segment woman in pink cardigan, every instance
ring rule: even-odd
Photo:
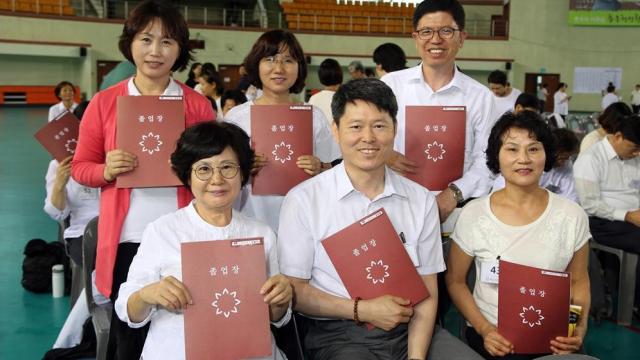
[[[125,58],[136,65],[135,76],[96,94],[86,112],[80,130],[79,142],[72,164],[72,176],[80,184],[101,189],[100,213],[96,266],[96,283],[99,290],[114,302],[117,297],[120,284],[125,281],[130,264],[137,251],[143,231],[147,224],[165,214],[171,213],[188,204],[193,197],[186,187],[176,187],[123,189],[115,187],[115,178],[134,169],[137,165],[136,156],[116,147],[116,101],[118,96],[157,95],[183,96],[186,128],[202,121],[215,120],[215,115],[209,101],[186,86],[171,79],[171,72],[184,70],[192,58],[188,44],[189,34],[187,24],[178,10],[168,3],[155,0],[147,0],[134,9],[125,23],[118,47]],[[108,358],[129,359],[139,359],[147,329],[131,329],[117,318],[114,311],[112,319],[109,341]]]

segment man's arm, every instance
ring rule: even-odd
[[[433,333],[438,304],[438,297],[437,274],[420,276],[421,277],[431,296],[413,307],[413,315],[409,323],[408,332],[408,359],[426,359],[431,340]]]
[[[388,295],[369,300],[360,300],[356,309],[354,300],[335,296],[320,290],[310,285],[307,280],[293,277],[288,277],[291,279],[295,295],[294,309],[309,316],[337,319],[355,320],[355,314],[357,313],[359,321],[369,323],[384,330],[388,331],[403,323],[409,322],[414,311],[410,306],[410,300]]]

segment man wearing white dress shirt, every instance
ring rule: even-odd
[[[445,220],[457,205],[468,199],[484,195],[489,192],[493,178],[485,163],[485,153],[487,139],[492,126],[497,117],[495,113],[493,96],[486,87],[459,71],[455,64],[455,57],[462,47],[467,35],[464,29],[465,16],[463,8],[457,0],[445,0],[441,1],[424,1],[417,6],[413,18],[414,31],[412,35],[422,63],[415,67],[385,75],[380,79],[391,87],[397,99],[398,105],[398,126],[394,150],[387,163],[392,169],[404,174],[416,172],[415,163],[403,155],[405,151],[405,106],[412,105],[452,106],[466,106],[466,123],[464,169],[462,178],[454,180],[449,187],[436,196],[441,221]]]
[[[640,255],[640,158],[637,157],[640,152],[640,116],[634,115],[622,118],[620,126],[616,132],[609,135],[580,154],[574,165],[574,172],[576,187],[581,205],[589,215],[590,229],[595,241],[604,245],[620,249]],[[635,303],[637,306],[640,299],[640,272],[636,271],[636,288]]]
[[[304,342],[312,360],[372,359],[426,359],[429,352],[429,359],[480,359],[471,349],[439,327],[434,328],[438,300],[437,273],[445,270],[443,258],[437,209],[434,196],[425,188],[391,171],[384,165],[393,147],[396,125],[397,104],[390,88],[377,79],[362,79],[352,81],[342,86],[333,97],[332,110],[334,120],[333,133],[339,144],[343,155],[343,163],[296,186],[286,196],[281,209],[278,240],[278,247],[281,273],[291,278],[296,298],[295,309],[306,316],[309,329]],[[431,296],[417,304],[391,294],[371,299],[352,299],[322,245],[321,241],[380,208],[385,209],[395,229],[404,239],[406,249]],[[370,330],[361,323],[373,324],[375,328]]]

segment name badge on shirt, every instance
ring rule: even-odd
[[[499,264],[497,260],[492,261],[486,261],[481,263],[481,282],[486,283],[495,284],[499,284]]]
[[[412,262],[415,267],[419,267],[420,263],[417,251],[417,245],[404,244],[405,249],[407,252]]]
[[[95,200],[98,198],[98,194],[97,189],[86,187],[83,186],[80,191],[79,194],[79,198],[82,200]]]

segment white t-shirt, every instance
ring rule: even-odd
[[[236,202],[235,208],[247,215],[258,219],[265,222],[274,229],[278,228],[280,208],[284,197],[279,195],[253,195],[251,191],[250,183],[243,188],[241,194]],[[323,162],[327,163],[341,157],[341,155],[337,144],[333,138],[326,119],[320,109],[314,106],[313,109],[313,154]],[[231,109],[225,117],[225,121],[236,124],[240,127],[251,137],[251,107],[254,103],[252,100]]]
[[[385,169],[385,183],[383,192],[372,201],[354,188],[348,176],[343,163],[300,184],[291,190],[284,199],[281,212],[278,239],[278,246],[281,272],[286,275],[309,280],[310,285],[327,293],[344,298],[350,298],[346,289],[322,244],[321,241],[375,211],[384,208],[397,232],[405,234],[406,246],[417,253],[417,261],[413,261],[419,274],[424,275],[434,274],[445,270],[442,249],[438,211],[434,195],[418,184],[397,174],[388,168]]]
[[[568,102],[569,102],[568,98],[568,94],[564,93],[566,92],[557,91],[554,95],[554,108],[553,112],[562,115],[568,115],[568,111],[569,107]]]
[[[130,199],[130,206],[123,223],[120,241],[121,243],[128,242],[139,243],[146,225],[157,219],[161,216],[178,210],[177,187],[157,187],[155,188],[135,188],[131,190]],[[169,84],[162,95],[183,96],[182,88],[171,77]],[[128,92],[129,96],[141,96],[131,77],[128,83]]]
[[[490,195],[472,201],[463,208],[451,237],[466,254],[474,258],[476,269],[476,281],[473,293],[473,297],[483,316],[492,324],[497,325],[498,301],[498,285],[481,281],[481,262],[494,262],[500,255],[500,259],[515,263],[556,271],[565,271],[573,256],[591,237],[587,215],[580,206],[547,190],[549,198],[548,204],[542,215],[532,223],[522,226],[513,226],[505,224],[494,215],[490,206]]]
[[[494,95],[494,99],[495,103],[496,113],[500,116],[507,112],[513,112],[515,105],[515,103],[518,97],[522,92],[516,88],[512,88],[511,94],[501,97]]]
[[[147,226],[139,249],[131,264],[126,282],[121,285],[119,295],[114,308],[119,318],[133,328],[141,327],[152,321],[144,346],[141,359],[185,359],[184,318],[181,313],[154,307],[146,319],[139,323],[132,323],[128,316],[127,307],[128,300],[131,295],[145,286],[158,281],[163,278],[171,275],[182,282],[181,250],[180,243],[213,240],[222,240],[257,237],[263,237],[268,277],[279,274],[275,233],[265,224],[234,211],[230,224],[224,227],[216,227],[203,220],[197,212],[193,203],[175,212],[161,217]],[[276,346],[272,336],[272,349],[274,356],[267,358],[280,360],[284,358]],[[290,308],[283,318],[273,325],[280,327],[290,320],[291,312]]]
[[[487,168],[485,153],[489,134],[493,125],[498,117],[495,111],[494,97],[487,87],[459,71],[455,68],[453,77],[450,83],[434,92],[425,81],[422,70],[422,63],[414,67],[386,74],[380,79],[393,89],[398,104],[397,125],[394,150],[405,154],[405,107],[410,105],[447,106],[466,106],[466,120],[464,170],[462,178],[452,181],[461,191],[465,199],[485,195],[490,191],[494,176]]]
[[[614,93],[608,93],[602,97],[601,106],[602,110],[604,110],[612,104],[620,101],[620,98]]]
[[[70,216],[70,226],[64,230],[64,238],[75,238],[83,235],[86,226],[88,222],[99,214],[99,189],[87,187],[79,184],[74,179],[70,177],[65,187],[66,197],[65,209],[60,210],[51,204],[51,197],[59,163],[54,159],[49,164],[46,176],[46,196],[44,204],[44,211],[53,219],[57,221],[62,221]]]
[[[640,90],[633,90],[631,93],[631,101],[632,105],[636,105],[636,106],[640,105]]]
[[[310,97],[309,103],[320,108],[325,116],[330,125],[331,123],[332,125],[333,119],[331,108],[331,102],[335,91],[323,90]]]
[[[50,122],[65,111],[67,110],[62,101],[50,107],[48,117],[48,122]],[[77,103],[73,102],[71,107],[70,112],[73,112],[78,105]]]

